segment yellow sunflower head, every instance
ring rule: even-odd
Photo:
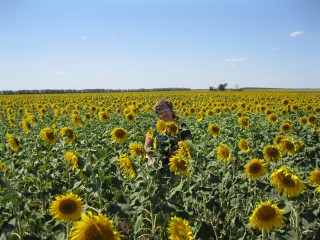
[[[118,162],[120,167],[124,172],[126,174],[132,179],[135,179],[136,175],[136,173],[134,169],[131,161],[130,158],[128,158],[126,154],[123,154],[118,158]]]
[[[273,124],[274,124],[278,122],[278,119],[276,115],[275,114],[271,114],[269,115],[268,116],[268,121]]]
[[[232,158],[232,154],[231,150],[225,145],[226,144],[220,143],[219,147],[217,149],[217,159],[222,162],[230,162]]]
[[[267,170],[266,165],[264,161],[264,160],[257,159],[253,159],[247,163],[244,170],[248,177],[254,179],[259,178],[265,175],[265,174]]]
[[[67,143],[73,142],[76,138],[76,135],[73,129],[69,127],[63,127],[60,131],[60,135],[67,138],[65,138],[65,139]]]
[[[113,221],[108,219],[109,218],[101,214],[95,215],[90,211],[88,211],[88,214],[81,214],[81,220],[75,222],[72,228],[69,236],[71,240],[86,240],[90,239],[95,240],[93,239],[105,240],[103,239],[110,240],[120,240],[120,234],[116,230],[113,224]]]
[[[166,124],[163,120],[159,119],[156,124],[156,129],[159,134],[165,134],[166,132]]]
[[[270,175],[271,185],[276,187],[281,194],[282,191],[282,195],[285,196],[290,197],[294,197],[298,196],[302,193],[305,188],[305,186],[298,176],[295,175],[289,170],[284,166],[276,170]]]
[[[318,117],[316,115],[312,114],[310,115],[309,115],[307,119],[307,123],[311,126],[315,126],[316,125],[318,121]]]
[[[82,205],[82,199],[76,195],[71,192],[65,195],[59,195],[54,198],[56,199],[52,201],[49,208],[49,211],[53,218],[63,221],[74,220],[80,218],[83,206]]]
[[[31,129],[31,124],[26,120],[28,119],[22,119],[22,127],[26,134],[28,134],[29,133]]]
[[[179,175],[183,177],[187,177],[189,175],[190,167],[187,158],[183,156],[176,154],[178,155],[171,156],[169,160],[170,172],[174,172],[177,175]]]
[[[282,210],[281,210],[275,205],[269,202],[262,202],[255,208],[249,220],[253,228],[257,228],[261,231],[265,230],[268,232],[274,228],[277,229],[282,227],[284,223],[285,219],[282,213],[284,211]]]
[[[249,119],[245,116],[243,116],[238,119],[238,123],[244,128],[247,129],[249,127],[250,123]]]
[[[99,116],[99,120],[104,123],[108,123],[110,122],[110,118],[109,114],[105,111],[100,111],[98,115]]]
[[[14,152],[18,152],[20,149],[20,144],[16,137],[15,137],[11,134],[6,134],[7,142],[9,146],[10,149]]]
[[[130,152],[133,157],[140,157],[141,160],[145,160],[146,158],[146,152],[144,148],[141,143],[135,142],[131,143],[130,142],[129,148]]]
[[[112,136],[113,141],[123,143],[127,140],[128,136],[128,135],[127,131],[123,128],[116,127],[118,128],[114,128],[111,133],[111,138]]]
[[[312,171],[309,176],[309,182],[311,185],[320,186],[320,170],[318,169],[316,169]]]
[[[296,150],[296,145],[293,140],[288,138],[285,138],[281,140],[280,147],[282,151],[289,155],[291,155],[295,153],[297,149]]]
[[[125,114],[125,117],[126,121],[131,122],[131,123],[134,122],[135,118],[135,115],[133,113],[129,112],[130,113]]]
[[[280,131],[284,132],[282,133],[287,133],[291,131],[292,128],[292,124],[288,123],[289,122],[284,122],[280,127]]]
[[[276,146],[280,145],[282,140],[286,138],[284,135],[277,135],[274,139],[274,143]]]
[[[185,157],[190,158],[191,158],[190,147],[187,142],[183,141],[179,141],[178,144],[178,154]]]
[[[246,139],[242,138],[241,138],[238,143],[238,145],[241,151],[247,153],[250,151],[250,148],[248,143]]]
[[[50,144],[55,144],[56,142],[56,135],[55,131],[50,128],[44,128],[40,131],[40,135],[41,139]]]
[[[209,124],[208,129],[209,133],[213,136],[217,136],[220,135],[221,131],[221,128],[215,124]]]
[[[77,153],[75,153],[72,151],[67,151],[64,156],[64,160],[69,162],[72,163],[72,171],[78,168],[78,158],[76,154]]]
[[[188,221],[179,217],[173,216],[175,217],[171,217],[171,220],[167,229],[167,231],[169,234],[169,239],[172,240],[192,240],[192,233],[191,228],[189,225]]]
[[[165,122],[166,131],[169,135],[173,136],[177,136],[179,132],[179,127],[176,123],[172,121],[167,121],[169,122]]]
[[[266,145],[268,146],[264,147],[263,152],[264,158],[269,161],[276,162],[282,157],[281,153],[278,147],[270,145]]]
[[[83,127],[81,126],[83,125],[81,117],[77,114],[72,114],[71,117],[71,121],[76,125],[79,127]]]

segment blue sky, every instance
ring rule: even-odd
[[[228,83],[228,88],[245,87],[309,88],[320,88],[320,1],[314,0],[150,0],[0,0],[0,90],[43,89],[90,89],[94,88],[115,89],[155,88],[170,87],[183,87],[195,89],[207,89],[211,86],[216,87],[222,83]]]

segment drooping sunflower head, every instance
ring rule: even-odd
[[[90,211],[87,212],[89,213],[81,215],[81,220],[75,222],[73,228],[72,226],[71,232],[69,236],[71,240],[89,240],[87,239],[93,240],[97,239],[98,240],[120,240],[120,234],[116,230],[113,224],[113,221],[106,216],[101,214],[95,215]]]
[[[72,163],[72,171],[78,168],[78,156],[72,151],[67,151],[64,156],[64,160],[69,162]]]
[[[261,231],[265,230],[269,233],[273,228],[277,229],[282,227],[284,223],[285,219],[282,213],[284,211],[282,210],[281,210],[275,205],[270,202],[262,202],[255,208],[249,220],[253,228],[257,228]]]
[[[221,128],[215,124],[209,124],[208,129],[209,133],[213,136],[217,136],[220,135],[221,131]]]
[[[243,116],[238,119],[238,123],[244,128],[247,129],[249,127],[250,123],[249,119],[247,118],[249,117]]]
[[[50,144],[55,144],[56,142],[56,135],[55,131],[50,128],[44,128],[40,131],[40,135],[41,139]]]
[[[232,153],[231,151],[225,144],[221,143],[220,144],[217,149],[217,159],[222,162],[226,162],[226,163],[231,161],[232,157]]]
[[[177,136],[179,132],[179,127],[176,123],[172,121],[167,121],[169,122],[165,122],[166,131],[169,135],[173,136]]]
[[[156,129],[159,134],[165,134],[166,132],[166,125],[165,121],[164,121],[160,119],[159,119],[156,124]]]
[[[52,217],[58,220],[64,221],[73,220],[80,218],[83,206],[82,205],[82,199],[78,196],[71,192],[65,195],[60,195],[56,196],[54,200],[51,202],[49,210]]]
[[[183,156],[177,154],[173,156],[169,159],[170,172],[174,172],[177,175],[179,175],[183,177],[187,177],[189,175],[190,167],[187,158]]]
[[[129,148],[130,152],[133,157],[140,157],[141,160],[145,160],[146,152],[144,148],[141,143],[136,142],[132,142],[131,144],[130,142]]]
[[[244,170],[248,177],[254,179],[259,178],[265,175],[265,174],[267,170],[266,165],[264,161],[264,160],[257,159],[253,159],[247,163]]]
[[[76,135],[73,129],[69,127],[63,127],[60,131],[60,135],[64,137],[66,137],[66,139],[65,139],[67,143],[73,142],[76,138]]]
[[[312,171],[309,176],[309,182],[311,185],[320,186],[320,169],[316,169]]]
[[[18,152],[20,149],[20,144],[16,137],[11,134],[6,134],[7,142],[9,146],[10,149],[14,152]]]
[[[72,114],[71,117],[71,121],[76,125],[79,127],[82,127],[83,123],[82,124],[82,120],[80,116],[81,115],[76,114]]]
[[[246,153],[250,151],[250,148],[248,143],[246,139],[242,138],[241,138],[238,143],[238,145],[241,151]]]
[[[22,127],[26,134],[28,134],[29,133],[31,129],[31,124],[27,121],[28,120],[24,118],[23,120],[22,118]]]
[[[171,217],[171,220],[167,229],[167,231],[169,234],[169,239],[172,240],[192,240],[192,233],[191,228],[189,225],[188,221],[179,217],[173,216],[175,217]]]
[[[190,147],[187,142],[183,141],[179,141],[178,144],[178,154],[185,157],[190,158],[191,158]]]
[[[127,131],[123,128],[121,128],[117,127],[113,129],[111,133],[111,138],[112,136],[113,141],[123,143],[127,140],[128,136],[128,135]]]
[[[133,166],[131,161],[130,158],[128,158],[126,154],[123,154],[118,158],[118,162],[120,167],[124,172],[126,174],[132,179],[135,179],[136,175],[136,173]]]
[[[284,135],[277,135],[274,139],[274,143],[276,146],[280,145],[282,140],[286,138]]]
[[[305,188],[305,186],[298,176],[294,175],[291,171],[284,166],[279,169],[276,170],[270,175],[271,185],[276,187],[281,194],[282,191],[282,195],[285,196],[290,197],[294,197],[298,196],[302,193]]]
[[[282,156],[280,151],[278,147],[270,145],[266,145],[268,146],[264,147],[263,151],[263,155],[266,160],[274,162],[278,161]]]

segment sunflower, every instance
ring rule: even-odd
[[[64,156],[64,160],[68,161],[73,164],[72,169],[72,171],[76,169],[77,167],[78,169],[78,158],[76,154],[72,151],[67,151]]]
[[[250,222],[253,227],[258,229],[261,231],[266,230],[268,233],[273,228],[277,229],[282,227],[284,223],[285,219],[283,215],[283,210],[281,210],[275,205],[268,201],[269,202],[263,202],[258,205],[254,210],[252,214],[249,219]]]
[[[291,155],[296,152],[297,148],[296,150],[296,145],[293,140],[288,138],[283,138],[285,139],[282,139],[280,144],[279,144],[281,148],[286,154]]]
[[[250,151],[250,148],[248,143],[246,139],[242,138],[241,138],[238,143],[238,145],[241,151],[247,153]]]
[[[309,183],[312,185],[320,186],[320,170],[318,169],[316,169],[312,171],[309,176]]]
[[[263,155],[266,160],[274,162],[278,161],[282,156],[280,151],[278,147],[274,146],[268,145],[264,147],[263,151]]]
[[[34,117],[35,116],[31,114],[31,113],[29,114],[28,114],[26,118],[29,123],[32,124],[32,125],[37,123],[37,119]]]
[[[179,132],[179,127],[175,122],[171,121],[165,123],[166,131],[169,135],[173,136],[177,136]]]
[[[159,119],[156,124],[156,129],[159,134],[165,134],[166,130],[166,125],[164,121],[160,119]]]
[[[130,112],[126,114],[125,113],[125,117],[126,121],[130,122],[134,122],[135,118],[135,115],[132,113]]]
[[[149,128],[147,132],[148,136],[148,138],[152,139],[156,138],[155,137],[154,129],[153,128]]]
[[[99,116],[99,120],[104,123],[106,123],[110,122],[110,117],[108,113],[104,111],[100,111],[98,115]]]
[[[14,152],[18,152],[20,150],[19,141],[11,134],[6,134],[7,141],[10,149]]]
[[[26,120],[28,119],[22,119],[22,127],[26,134],[28,134],[29,133],[31,129],[31,124]]]
[[[225,144],[221,143],[220,142],[220,146],[217,149],[217,159],[222,162],[229,162],[231,161],[232,155],[231,151]]]
[[[76,125],[80,127],[82,127],[83,124],[81,119],[79,115],[77,114],[72,114],[71,117],[71,121]]]
[[[71,240],[86,240],[90,239],[91,240],[95,239],[104,240],[120,240],[120,234],[116,230],[113,224],[113,221],[108,219],[109,218],[101,214],[95,215],[90,211],[88,211],[88,214],[81,214],[81,220],[75,222],[73,228],[72,226],[71,232],[69,236]]]
[[[276,146],[280,145],[282,140],[286,138],[284,135],[277,135],[274,139],[274,143]]]
[[[75,140],[76,139],[76,135],[73,129],[69,127],[63,127],[60,131],[60,135],[63,136],[64,136],[67,138],[65,139],[67,143],[69,143]]]
[[[312,114],[308,116],[307,121],[310,126],[315,126],[318,121],[318,117],[316,115]]]
[[[63,221],[74,220],[80,218],[83,206],[82,205],[82,199],[76,195],[71,192],[65,195],[59,195],[54,198],[56,199],[52,201],[49,208],[50,215],[52,215],[55,219]]]
[[[284,133],[287,133],[291,131],[292,127],[292,125],[290,123],[286,122],[285,122],[280,126],[280,130]]]
[[[178,154],[185,157],[190,158],[191,158],[190,147],[187,142],[183,141],[179,141],[178,144]]]
[[[118,162],[120,166],[121,169],[123,169],[124,173],[130,176],[131,179],[135,179],[136,175],[136,173],[134,169],[131,161],[127,156],[126,154],[121,154],[119,158],[118,157]]]
[[[250,123],[249,119],[245,116],[243,116],[238,119],[238,123],[244,128],[247,129],[249,127]]]
[[[90,113],[86,113],[85,115],[85,119],[86,121],[90,121],[91,119],[91,114]]]
[[[144,148],[140,143],[134,142],[132,143],[130,143],[129,147],[131,155],[134,157],[139,157],[140,155],[140,158],[142,161],[146,159],[146,152]]]
[[[167,231],[169,234],[169,239],[172,240],[192,240],[192,233],[191,228],[189,225],[188,221],[179,217],[173,216],[175,217],[171,217],[171,220],[167,229]]]
[[[56,135],[55,131],[50,128],[43,128],[40,132],[40,137],[46,142],[50,144],[52,144],[56,143]]]
[[[208,129],[209,133],[213,136],[217,136],[220,135],[221,131],[221,128],[218,126],[214,124],[209,124]]]
[[[305,186],[298,176],[295,175],[289,170],[284,166],[279,169],[276,170],[270,175],[271,185],[277,187],[280,193],[281,191],[283,196],[291,197],[295,197],[301,194],[302,192],[305,188]]]
[[[183,177],[187,177],[189,173],[190,169],[188,161],[186,157],[182,156],[177,154],[169,158],[169,160],[170,172],[174,172],[177,175],[179,175]]]
[[[112,136],[113,141],[123,143],[127,140],[128,136],[128,135],[127,131],[123,128],[121,128],[117,127],[113,129],[111,133],[111,138]]]
[[[248,176],[250,178],[254,179],[262,177],[266,173],[267,169],[264,160],[257,159],[253,159],[247,163],[245,167],[245,172]]]
[[[275,114],[271,114],[269,115],[268,116],[268,121],[273,124],[274,124],[278,122],[278,119],[276,115]]]
[[[307,124],[308,121],[306,117],[300,117],[299,120],[298,119],[300,125],[302,126],[306,124]]]

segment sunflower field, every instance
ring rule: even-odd
[[[236,91],[214,92],[207,91],[124,93],[87,93],[32,95],[0,95],[0,239],[141,239],[304,239],[320,239],[320,166],[320,91],[262,91]],[[178,154],[170,158],[170,166],[152,165],[146,157],[144,143],[146,134],[158,119],[152,107],[161,98],[171,100],[178,120],[186,124],[193,136],[192,140],[178,141]],[[155,156],[160,156],[157,150],[161,147],[155,147]],[[177,129],[173,126],[170,131],[174,133]]]

